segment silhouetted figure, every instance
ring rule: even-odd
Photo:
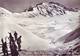
[[[10,32],[9,35],[9,42],[10,46],[11,56],[18,56],[19,54],[17,50],[17,47],[15,43],[14,38]],[[15,31],[15,35],[14,33],[16,40],[17,38],[17,33]]]
[[[14,39],[11,33],[9,33],[9,38],[10,42],[14,42]]]
[[[7,43],[2,40],[4,39],[1,39],[2,45],[2,51],[4,55],[4,56],[8,56],[8,52]]]
[[[15,33],[14,33],[14,38],[11,33],[9,33],[9,44],[10,44],[10,51],[11,51],[11,56],[18,56],[19,55],[18,50],[21,51],[21,38],[22,36],[20,36],[18,37],[18,33],[15,31]],[[17,46],[19,47],[17,48]],[[17,50],[17,49],[19,49]],[[16,45],[17,44],[17,45]]]
[[[16,41],[18,36],[18,35],[19,34],[15,31],[14,35],[15,39]]]
[[[19,54],[17,50],[17,47],[15,43],[14,42],[10,42],[10,46],[11,54],[13,56],[18,56]]]
[[[21,37],[23,36],[21,36],[18,38],[17,39],[18,50],[21,51]]]

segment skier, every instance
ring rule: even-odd
[[[18,38],[17,39],[18,50],[21,51],[21,37],[23,36],[21,36]]]

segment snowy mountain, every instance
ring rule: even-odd
[[[48,2],[44,3],[40,3],[35,6],[36,7],[31,7],[27,10],[24,11],[28,11],[31,12],[33,17],[39,14],[43,15],[44,16],[52,16],[59,15],[63,15],[67,13],[66,11],[70,11],[77,12],[77,10],[72,8],[68,8],[63,5],[56,2],[51,2],[47,3]]]
[[[24,11],[26,12],[17,13],[13,13],[3,8],[0,8],[0,37],[8,37],[8,32],[14,33],[15,31],[19,33],[18,34],[23,36],[22,39],[22,48],[25,49],[36,50],[40,50],[41,48],[41,50],[45,49],[54,48],[64,47],[65,45],[69,46],[71,45],[65,44],[64,46],[64,41],[62,40],[66,40],[67,37],[62,37],[68,34],[73,31],[79,27],[80,14],[80,10],[76,11],[77,10],[67,8],[64,6],[58,3],[54,2],[50,2],[48,3],[42,3],[38,4],[34,7],[33,8],[29,8],[29,10]],[[59,39],[61,40],[63,41],[59,41]],[[76,35],[75,39],[77,37]],[[56,44],[53,44],[54,43]]]
[[[46,16],[47,15],[52,16],[57,15],[61,15],[65,14],[65,10],[64,7],[63,7],[58,4],[53,2],[48,2],[50,3],[45,3],[37,4],[36,6],[39,11],[40,14]]]

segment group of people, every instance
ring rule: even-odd
[[[10,48],[10,55],[13,56],[18,56],[19,54],[18,50],[19,51],[21,51],[21,37],[23,36],[18,36],[18,34],[15,30],[14,34],[13,36],[10,32],[9,34],[8,41],[9,39],[9,46],[7,44],[8,44],[6,41],[4,42],[3,38],[1,39],[2,45],[2,51],[4,56],[9,56],[9,50]],[[8,50],[8,46],[9,48]]]

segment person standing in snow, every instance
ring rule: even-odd
[[[9,33],[9,41],[11,42],[15,42],[13,37],[11,33]]]
[[[19,36],[19,38],[17,38],[17,40],[18,50],[21,51],[21,37],[23,36]]]
[[[10,46],[11,54],[13,56],[18,56],[19,54],[17,50],[17,47],[15,43],[14,42],[10,42]]]
[[[17,39],[18,35],[17,37],[18,33],[15,31],[14,36],[15,40],[17,40]]]
[[[2,51],[4,55],[4,56],[8,56],[8,52],[7,43],[2,40],[4,39],[1,39],[2,45]]]
[[[11,56],[18,56],[19,54],[17,50],[17,46],[16,46],[14,38],[11,33],[9,33],[9,44],[10,44],[10,51],[11,51]],[[15,32],[16,33],[16,32]],[[16,34],[15,34],[16,35]]]

